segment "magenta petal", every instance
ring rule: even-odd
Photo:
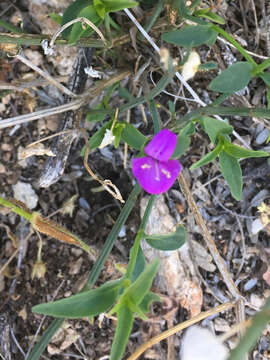
[[[144,149],[145,153],[150,156],[157,160],[162,161],[167,161],[173,153],[176,146],[177,141],[177,137],[174,133],[167,129],[162,129],[164,130],[159,131],[147,145]]]
[[[132,159],[132,171],[135,177],[144,190],[151,194],[159,194],[167,191],[173,184],[175,180],[179,174],[181,170],[181,163],[177,160],[170,160],[162,162],[147,156],[147,157]]]

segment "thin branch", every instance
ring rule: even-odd
[[[179,184],[191,210],[194,216],[197,223],[201,229],[201,233],[216,264],[222,276],[225,283],[231,294],[235,300],[239,300],[241,298],[241,294],[233,281],[231,276],[223,259],[220,255],[217,249],[215,242],[212,237],[200,213],[192,195],[190,191],[187,183],[183,174],[184,173],[180,173],[178,180]]]
[[[19,54],[14,57],[19,60],[32,69],[38,73],[44,78],[54,85],[56,87],[62,92],[71,97],[77,97],[77,95],[73,94],[72,91],[71,91],[56,80],[48,73],[44,71],[35,65],[33,63],[23,56]]]
[[[201,312],[201,313],[195,316],[190,319],[179,324],[170,329],[167,330],[160,334],[159,334],[148,341],[139,347],[127,360],[135,360],[139,358],[139,356],[152,346],[169,337],[202,320],[210,316],[220,312],[228,310],[234,306],[235,305],[230,302],[228,302],[220,305],[205,312]]]

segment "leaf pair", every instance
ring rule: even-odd
[[[249,150],[236,145],[232,144],[228,135],[233,131],[233,128],[225,122],[223,122],[214,118],[206,117],[202,117],[201,123],[214,145],[218,141],[216,147],[197,162],[191,166],[190,170],[193,170],[199,167],[207,164],[213,161],[218,156],[221,168],[221,171],[229,187],[233,197],[237,200],[241,200],[242,196],[242,188],[243,184],[242,179],[242,171],[238,160],[242,158],[261,157],[265,157],[270,155],[266,152]]]
[[[149,305],[154,301],[159,301],[158,297],[149,291],[153,280],[156,274],[159,264],[158,260],[154,260],[151,264],[148,265],[133,283],[124,277],[120,279],[108,282],[96,289],[83,292],[65,299],[38,305],[32,308],[33,312],[63,318],[77,318],[94,316],[107,311],[115,302],[119,297],[118,302],[111,311],[111,313],[117,312],[118,321],[114,341],[112,346],[110,360],[120,360],[123,354],[133,325],[134,313],[137,313],[141,318],[146,318],[144,314],[149,311]],[[124,287],[123,294],[119,295]]]

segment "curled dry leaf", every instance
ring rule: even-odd
[[[23,160],[34,155],[37,156],[45,156],[43,155],[55,157],[56,156],[51,150],[51,149],[45,147],[44,144],[40,143],[35,144],[35,145],[27,147],[19,153],[19,160]]]

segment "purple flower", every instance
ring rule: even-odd
[[[136,158],[132,160],[132,171],[135,177],[144,190],[151,194],[159,194],[167,191],[171,187],[181,171],[182,166],[178,160],[168,160],[173,153],[177,143],[177,137],[174,133],[167,129],[163,129],[157,133],[144,149],[144,151],[148,156],[140,158]]]

